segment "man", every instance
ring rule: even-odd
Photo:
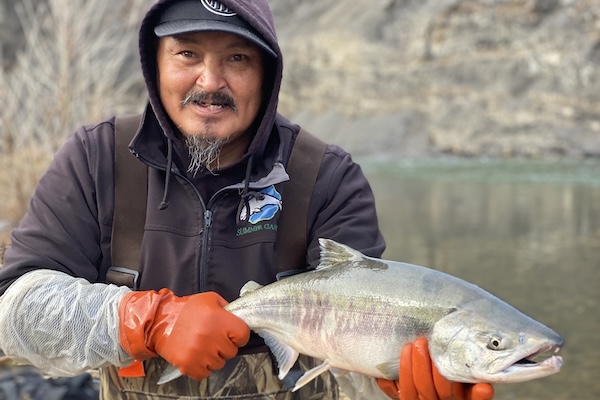
[[[253,398],[296,399],[337,398],[337,387],[327,373],[293,395],[276,377],[274,365],[264,345],[251,336],[246,324],[222,308],[237,296],[242,285],[251,279],[264,284],[276,280],[276,225],[287,198],[277,195],[288,176],[284,170],[300,128],[276,113],[283,64],[267,0],[256,1],[160,0],[147,12],[140,29],[141,62],[150,100],[130,149],[148,168],[148,192],[140,271],[135,290],[104,283],[111,265],[111,232],[114,209],[114,119],[81,128],[63,146],[37,187],[27,215],[15,231],[0,274],[0,343],[6,354],[34,365],[50,375],[73,375],[91,368],[101,368],[102,398],[153,398],[185,396],[192,398]],[[378,228],[373,195],[359,167],[338,147],[328,146],[322,161],[307,215],[307,269],[318,265],[318,237],[332,238],[372,256],[381,256],[385,245]],[[398,382],[380,381],[380,386],[393,397],[417,398],[418,393],[440,393],[428,354],[415,351],[403,356],[402,368],[407,371]],[[260,216],[269,222],[256,230],[254,204],[268,195],[275,199],[270,213]],[[185,376],[160,387],[156,383],[167,362],[179,368]],[[132,365],[139,369],[125,378],[116,369]],[[305,369],[313,367],[315,361],[303,356],[299,364]],[[430,369],[423,374],[412,365]]]

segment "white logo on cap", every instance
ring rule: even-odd
[[[234,11],[230,9],[218,1],[205,0],[201,0],[202,5],[209,11],[215,14],[222,16],[233,16],[238,15]]]

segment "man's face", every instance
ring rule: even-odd
[[[249,41],[236,35],[220,32],[197,32],[162,38],[159,39],[157,58],[159,92],[162,103],[171,119],[185,136],[211,140],[223,140],[231,144],[246,132],[256,117],[261,105],[264,74],[263,57],[261,50]]]

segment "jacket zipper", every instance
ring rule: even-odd
[[[198,264],[199,270],[199,275],[198,288],[199,292],[205,291],[208,268],[208,258],[207,254],[209,249],[210,239],[210,230],[212,223],[213,212],[208,208],[194,184],[185,176],[175,169],[173,169],[169,172],[179,177],[189,185],[193,190],[204,209],[203,220],[201,252],[199,258]],[[134,155],[148,166],[169,173],[165,168],[150,162],[144,159],[135,151]],[[213,199],[209,199],[209,204],[211,203]],[[212,197],[215,198],[218,192]]]
[[[209,259],[208,254],[210,250],[211,234],[211,229],[213,221],[213,212],[211,208],[214,203],[219,196],[229,188],[223,188],[217,191],[208,201],[209,202],[205,204],[193,183],[184,176],[182,177],[187,183],[193,187],[200,201],[204,208],[203,221],[201,252],[199,259],[199,292],[203,292],[206,291]]]
[[[183,179],[186,183],[192,187],[203,209],[204,207],[201,251],[198,263],[199,270],[198,289],[200,293],[206,290],[208,270],[208,253],[210,248],[211,230],[213,219],[213,212],[209,207],[214,203],[215,199],[225,191],[235,189],[234,187],[226,187],[219,190],[205,203],[195,185],[185,176],[180,173],[176,170],[171,170],[171,173]],[[135,151],[134,155],[147,165],[150,167],[167,172],[166,168],[159,166],[144,159]]]
[[[202,245],[200,257],[199,284],[199,288],[200,292],[205,291],[207,277],[208,267],[208,254],[210,242],[210,229],[212,225],[213,213],[212,211],[205,206],[204,217]]]

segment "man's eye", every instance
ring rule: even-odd
[[[190,58],[194,56],[194,53],[190,51],[181,51],[179,54],[183,56],[183,57]]]
[[[241,54],[237,54],[235,55],[234,55],[230,58],[234,61],[244,61],[248,58],[245,55]]]

